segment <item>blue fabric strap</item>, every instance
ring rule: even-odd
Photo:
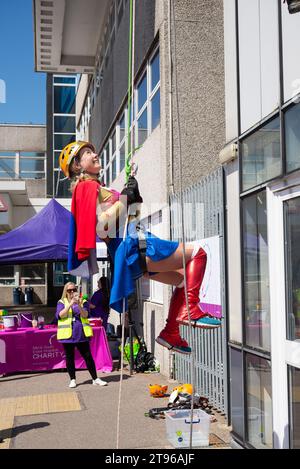
[[[145,273],[147,272],[146,255],[146,238],[142,226],[138,224],[136,227],[138,237],[139,255],[139,262],[142,272]]]

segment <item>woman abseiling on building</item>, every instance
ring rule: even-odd
[[[68,269],[72,274],[87,277],[98,272],[96,257],[96,235],[105,242],[114,264],[114,269],[110,299],[110,307],[119,312],[123,313],[123,299],[134,291],[134,281],[144,275],[162,283],[176,286],[172,296],[166,325],[156,339],[157,343],[169,349],[186,354],[190,353],[191,349],[186,341],[180,337],[179,324],[188,324],[188,313],[185,302],[183,275],[183,248],[182,243],[160,239],[149,232],[144,232],[145,258],[146,273],[141,266],[139,250],[140,244],[136,218],[130,216],[125,240],[119,236],[120,227],[125,225],[128,207],[142,202],[137,181],[132,175],[120,194],[115,190],[102,186],[99,180],[99,175],[101,168],[97,152],[91,143],[83,141],[69,143],[62,151],[59,159],[60,167],[64,174],[73,181],[72,188],[72,201]],[[192,326],[199,328],[211,329],[221,326],[220,320],[202,311],[199,306],[199,291],[204,276],[207,258],[205,251],[197,246],[186,244],[185,251],[187,290]]]

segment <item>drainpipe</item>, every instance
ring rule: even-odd
[[[168,92],[169,102],[169,154],[170,176],[170,186],[171,194],[175,193],[174,192],[174,187],[173,164],[173,118],[172,95],[172,62],[171,39],[171,1],[173,0],[168,0],[168,80],[169,88]]]

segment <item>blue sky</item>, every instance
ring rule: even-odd
[[[46,120],[46,74],[34,72],[34,48],[33,5],[32,0],[0,0],[0,16],[1,20],[0,37],[0,123],[6,123],[45,124]],[[6,90],[5,97],[5,103],[3,96],[3,82],[4,81]]]

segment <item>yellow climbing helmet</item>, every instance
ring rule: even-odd
[[[193,393],[193,388],[192,384],[188,383],[184,383],[186,384],[183,384],[174,388],[173,391],[177,390],[179,394],[180,393],[184,393],[192,395]]]
[[[166,392],[167,392],[168,387],[166,384],[165,386],[158,384],[153,384],[155,385],[150,384],[149,387],[150,395],[153,397],[164,397]]]
[[[59,165],[62,171],[66,177],[70,177],[69,170],[70,165],[74,157],[76,157],[81,149],[84,147],[90,147],[95,153],[95,147],[90,143],[86,141],[81,141],[77,140],[79,141],[72,142],[65,146],[63,150],[61,152],[59,158]]]

